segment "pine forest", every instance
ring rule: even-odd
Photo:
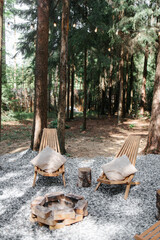
[[[144,153],[160,153],[160,32],[160,2],[152,0],[145,1],[121,0],[81,0],[77,1],[71,0],[54,1],[48,0],[0,0],[0,7],[1,60],[0,69],[0,103],[1,143],[4,139],[3,127],[6,121],[21,120],[27,118],[32,119],[32,127],[30,131],[30,145],[33,150],[39,149],[43,128],[56,125],[60,144],[61,153],[65,153],[65,130],[70,121],[74,121],[78,117],[82,119],[81,131],[87,131],[87,122],[90,117],[112,119],[116,119],[117,124],[121,124],[127,118],[131,119],[146,118],[149,122],[147,142],[144,149]],[[47,124],[51,118],[50,125]]]

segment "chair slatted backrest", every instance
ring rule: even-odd
[[[60,148],[58,139],[57,130],[57,129],[44,128],[43,131],[42,135],[41,142],[39,150],[39,152],[43,150],[46,146],[48,146],[54,150],[60,153]]]
[[[160,221],[157,222],[149,228],[142,233],[143,234],[137,235],[135,237],[136,240],[142,239],[140,240],[156,240],[160,239]]]
[[[133,135],[129,135],[127,139],[126,140],[118,153],[117,152],[116,158],[123,156],[121,155],[126,155],[129,159],[131,163],[135,166],[137,154],[138,153],[138,149],[140,140],[140,136]]]

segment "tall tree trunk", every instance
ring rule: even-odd
[[[133,73],[134,59],[132,54],[131,58],[130,73],[130,103],[129,114],[131,114],[133,109]]]
[[[84,53],[84,86],[83,84],[84,98],[83,113],[83,128],[81,129],[86,130],[86,109],[87,105],[86,107],[87,103],[87,48],[85,48]]]
[[[103,76],[101,78],[101,84],[102,92],[101,107],[101,115],[104,115],[105,113],[106,98],[106,78],[107,72],[106,74],[106,70],[104,67],[103,72]]]
[[[54,77],[54,87],[53,91],[54,103],[54,110],[56,113],[57,115],[57,99],[58,85],[59,77],[58,70],[58,66],[56,66]]]
[[[52,74],[51,71],[48,75],[48,91],[47,95],[48,99],[48,104],[47,105],[48,107],[48,111],[51,112],[51,95],[52,81]]]
[[[62,9],[62,13],[61,32],[61,43],[60,62],[60,84],[59,95],[58,114],[58,123],[57,125],[58,135],[60,146],[61,153],[64,154],[65,152],[65,118],[66,98],[66,80],[68,56],[68,41],[69,21],[69,0],[63,0],[62,2],[63,4]]]
[[[5,83],[7,83],[6,74],[6,38],[5,34],[3,34],[2,49],[2,69],[3,83],[7,84]],[[6,20],[4,13],[3,15],[3,32],[5,32],[5,20],[6,22],[5,18]],[[2,2],[4,1],[4,7],[5,9],[6,2],[3,0]]]
[[[148,136],[147,144],[144,150],[144,152],[148,154],[149,153],[160,154],[160,35],[159,37],[159,47],[157,59],[157,64],[155,78],[153,94],[153,98],[152,107],[151,117],[149,129]]]
[[[114,116],[115,114],[118,110],[119,98],[120,86],[120,82],[118,81],[115,86],[114,102],[113,113]]]
[[[110,56],[110,63],[109,78],[109,116],[113,115],[112,114],[112,78],[113,66],[112,59]]]
[[[125,108],[124,115],[125,117],[127,112],[128,114],[128,86],[129,72],[129,61],[128,63],[129,59],[129,55],[127,52],[126,59],[126,74],[125,89],[125,105],[124,110]]]
[[[105,113],[105,103],[106,93],[104,88],[102,88],[101,102],[101,115],[104,115]],[[104,77],[103,76],[102,81],[104,81]]]
[[[16,29],[14,29],[14,81],[15,95],[15,99],[17,96],[16,97],[17,91],[17,65],[16,50],[17,47],[16,44],[17,46],[16,41]],[[14,15],[14,26],[16,24],[16,20]]]
[[[3,0],[1,0],[0,3],[0,142],[1,140],[1,122],[2,110],[1,112],[2,106],[2,47],[3,31],[3,7],[4,3]]]
[[[146,45],[145,54],[144,63],[143,78],[141,89],[141,97],[140,110],[140,114],[143,115],[144,115],[144,113],[146,102],[146,84],[147,74],[147,70],[148,54],[148,45]]]
[[[71,75],[71,106],[70,119],[73,119],[74,115],[74,77],[75,73],[74,69],[74,65],[72,65],[72,69],[71,72],[72,70]]]
[[[120,59],[121,57],[119,68],[119,72],[120,88],[119,100],[118,115],[118,122],[119,124],[122,120],[123,114],[123,87],[124,83],[123,74],[124,61],[123,56],[123,47],[121,47],[121,52]]]
[[[36,60],[35,81],[35,91],[34,112],[34,117],[33,128],[31,146],[32,149],[37,151],[39,149],[42,133],[43,128],[47,127],[47,82],[48,60],[48,42],[49,20],[49,0],[38,0],[38,7],[37,12],[38,16],[37,29],[37,35],[36,56]]]
[[[70,100],[69,102],[70,98],[70,64],[68,64],[68,75],[67,88],[67,120],[69,120],[69,104]]]

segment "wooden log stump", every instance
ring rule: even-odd
[[[78,181],[77,186],[80,187],[90,187],[91,185],[91,169],[89,168],[83,167],[85,168],[79,168],[78,171]]]

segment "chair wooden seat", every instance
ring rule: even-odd
[[[133,135],[129,135],[127,139],[125,141],[123,145],[120,150],[115,157],[116,158],[123,156],[121,155],[126,155],[129,159],[131,163],[135,166],[138,150],[140,140],[140,136]],[[131,184],[132,185],[137,185],[140,183],[138,182],[132,182],[132,180],[134,176],[134,174],[131,175],[125,178],[124,180],[118,181],[109,180],[103,172],[101,176],[97,179],[98,183],[95,189],[95,191],[98,189],[101,183],[106,184],[114,185],[117,184],[117,185],[122,184],[127,184],[125,193],[124,198],[127,199],[129,192]]]
[[[97,180],[97,181],[105,184],[110,184],[111,185],[118,184],[116,185],[121,184],[127,184],[128,182],[128,178],[130,177],[125,178],[124,180],[118,181],[109,180],[104,173],[102,177],[101,175]]]
[[[160,239],[160,221],[158,221],[149,228],[142,233],[143,234],[137,235],[137,234],[133,237],[137,240],[156,240]]]
[[[39,152],[40,152],[47,146],[51,147],[54,150],[60,153],[60,148],[57,134],[57,130],[55,129],[44,128],[43,130],[41,142]],[[62,174],[62,176],[64,187],[65,185],[65,172],[64,163],[57,171],[50,173],[47,172],[41,169],[36,166],[34,168],[34,175],[33,186],[32,184],[33,188],[35,185],[37,174],[38,173],[43,176],[52,177],[56,177]]]

